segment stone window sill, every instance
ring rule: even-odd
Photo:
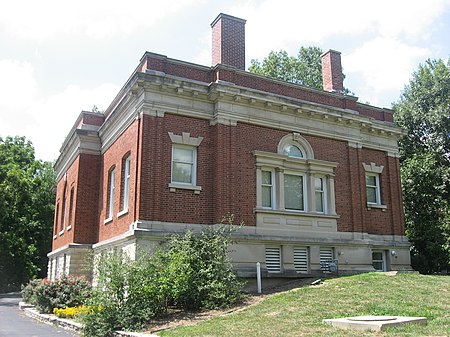
[[[197,186],[185,184],[173,183],[171,183],[168,185],[170,192],[176,192],[177,189],[193,190],[194,192],[194,194],[200,194],[201,190],[202,192],[202,188],[201,186]]]
[[[108,224],[108,223],[112,222],[113,218],[111,217],[108,218],[104,220],[104,224]]]
[[[382,211],[386,211],[387,207],[386,205],[378,204],[373,204],[367,203],[367,210],[371,210],[372,208],[381,209]]]
[[[295,210],[283,210],[264,208],[256,208],[254,209],[255,213],[261,213],[274,214],[283,215],[312,217],[329,218],[336,218],[334,219],[340,218],[340,216],[336,214],[329,214],[319,213],[307,212]]]
[[[64,233],[64,229],[59,232],[59,236],[62,236]]]
[[[117,216],[118,218],[124,215],[128,214],[129,209],[128,208],[121,211],[118,213],[117,212]]]
[[[72,227],[70,224],[66,229],[66,231],[70,231],[72,228]]]

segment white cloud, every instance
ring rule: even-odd
[[[25,136],[34,143],[37,158],[51,161],[57,158],[61,144],[75,121],[81,110],[89,110],[95,105],[102,109],[106,109],[109,104],[120,89],[117,85],[106,83],[90,88],[81,88],[77,85],[70,85],[55,93],[47,94],[39,89],[39,84],[34,75],[34,68],[30,63],[11,60],[0,60],[0,91],[2,95],[0,102],[0,136],[4,137],[8,135],[15,136]]]
[[[5,110],[11,108],[23,108],[29,106],[32,101],[36,98],[37,92],[37,83],[34,77],[34,69],[31,63],[17,60],[0,60],[0,90],[2,97],[0,101],[0,109]]]
[[[376,105],[380,104],[385,92],[395,91],[398,97],[400,92],[408,81],[413,71],[421,61],[430,56],[431,51],[425,48],[417,47],[408,45],[394,38],[385,38],[379,37],[365,43],[361,46],[356,48],[349,54],[343,55],[342,60],[344,69],[349,78],[357,75],[361,78],[363,83],[356,88],[352,88],[361,99]]]
[[[290,0],[281,2],[277,0],[268,0],[264,1],[250,1],[237,5],[230,10],[232,14],[247,19],[247,41],[248,49],[254,59],[267,55],[270,50],[286,49],[292,53],[296,53],[301,45],[308,43],[321,44],[327,39],[338,36],[342,39],[343,35],[348,39],[367,36],[380,36],[395,38],[402,36],[408,39],[426,39],[424,32],[430,31],[435,20],[445,9],[450,4],[445,0],[432,0],[426,1],[392,0],[366,1],[355,0],[337,1],[333,0],[315,1],[302,1]],[[290,45],[295,50],[288,50]],[[334,49],[340,46],[329,46]]]
[[[0,28],[3,23],[5,31],[14,36],[38,41],[59,36],[79,36],[93,38],[111,38],[119,36],[126,36],[141,28],[154,27],[162,20],[176,13],[181,12],[187,7],[204,3],[204,0],[182,0],[161,2],[156,0],[138,0],[128,3],[117,0],[79,0],[75,1],[43,0],[37,1],[17,0],[3,3],[0,13]]]

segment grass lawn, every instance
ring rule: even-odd
[[[169,330],[158,332],[159,336],[297,336],[450,336],[450,276],[428,276],[413,274],[400,274],[392,276],[381,273],[371,273],[353,276],[328,279],[322,285],[299,288],[269,297],[257,304],[248,307],[241,311],[210,319],[193,326],[184,326]],[[423,316],[428,318],[428,326],[412,325],[390,329],[382,332],[367,332],[348,330],[341,330],[322,323],[322,319],[354,316],[358,315],[384,315]]]

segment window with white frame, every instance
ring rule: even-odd
[[[337,163],[313,159],[314,153],[308,142],[298,134],[292,134],[283,137],[278,146],[278,153],[274,153],[262,151],[254,151],[253,153],[256,158],[256,177],[257,201],[256,211],[267,212],[271,210],[286,212],[299,212],[320,214],[324,216],[335,215],[334,178],[334,173]],[[292,150],[295,146],[296,150]]]
[[[169,131],[169,136],[172,142],[171,177],[171,181],[169,184],[170,191],[174,192],[178,189],[187,189],[194,190],[194,193],[198,194],[201,190],[201,186],[198,186],[197,171],[197,166],[198,148],[204,137],[192,137],[189,133],[183,132],[182,135],[177,135]]]
[[[326,183],[325,177],[317,176],[314,179],[315,201],[315,210],[320,213],[326,213],[326,198],[325,194],[326,188],[325,181]]]
[[[128,155],[123,161],[123,178],[122,189],[123,193],[122,200],[122,211],[124,211],[128,210],[129,204],[130,181],[130,166],[131,162],[130,160],[130,156]]]
[[[305,210],[304,189],[304,177],[301,175],[290,174],[284,173],[284,198],[285,206],[284,204],[285,209],[292,210],[303,211]]]
[[[273,189],[274,182],[273,175],[274,175],[272,171],[264,170],[261,173],[262,181],[261,186],[262,192],[262,207],[269,208],[273,208],[274,204],[274,187]]]
[[[114,205],[115,177],[115,170],[114,168],[109,171],[108,180],[108,196],[107,200],[108,202],[108,206],[107,211],[108,209],[107,216],[107,220],[112,219],[114,210]]]
[[[173,183],[186,184],[196,186],[196,148],[191,146],[179,145],[173,145],[172,150],[172,175],[171,182]]]
[[[380,179],[384,166],[379,166],[372,162],[371,164],[362,163],[365,170],[365,176],[366,198],[367,206],[369,207],[382,208],[386,208],[386,206],[382,204],[382,199]]]
[[[367,203],[370,204],[380,205],[381,204],[380,195],[380,186],[379,175],[375,173],[366,173],[365,179],[366,183],[366,191]]]
[[[305,157],[304,152],[305,151],[302,151],[298,145],[288,143],[284,145],[283,150],[283,154],[284,154],[290,157],[303,158]]]

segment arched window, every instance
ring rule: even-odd
[[[282,153],[290,157],[299,158],[305,158],[304,151],[303,151],[296,145],[294,145],[289,143],[285,145],[284,146]]]
[[[281,139],[278,145],[278,153],[290,157],[295,158],[314,159],[314,153],[312,148],[308,141],[298,133],[293,133],[285,136]]]

